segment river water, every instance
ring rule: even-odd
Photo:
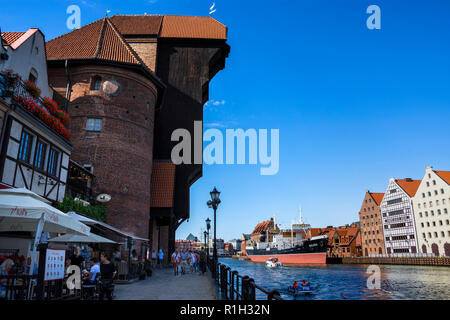
[[[368,289],[367,280],[374,273],[367,273],[368,265],[344,265],[334,264],[321,267],[290,267],[268,268],[263,264],[228,258],[222,258],[218,261],[227,265],[233,270],[237,270],[241,276],[247,275],[255,280],[257,285],[267,290],[277,289],[281,292],[286,291],[287,287],[295,281],[307,280],[313,287],[317,287],[314,295],[294,297],[282,292],[282,299],[333,300],[398,299],[431,299],[435,300],[440,299],[450,300],[450,267],[444,267],[391,265],[377,265],[380,269],[380,289]],[[267,297],[256,289],[257,299],[266,299]]]

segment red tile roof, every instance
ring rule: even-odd
[[[168,208],[173,207],[173,201],[175,178],[175,165],[171,162],[153,162],[151,184],[151,207]]]
[[[450,171],[435,171],[437,170],[433,171],[442,179],[448,184],[450,184]]]
[[[179,38],[202,39],[212,39],[227,40],[227,27],[216,20],[210,17],[177,16],[165,15],[163,19],[160,35],[161,38]]]
[[[116,26],[119,32],[123,35],[133,36],[142,35],[151,35],[158,36],[161,27],[163,16],[159,15],[116,15],[110,18],[111,22]]]
[[[421,180],[403,179],[396,179],[395,181],[410,197],[414,197],[418,189],[421,182]]]
[[[380,206],[381,203],[383,198],[384,198],[384,193],[373,193],[369,192],[369,193],[377,205]]]
[[[5,43],[10,46],[13,43],[21,37],[26,32],[3,32],[1,36]]]
[[[252,233],[252,235],[261,234],[259,233],[265,232],[271,227],[273,227],[273,219],[270,219],[270,220],[262,222],[258,224],[257,225]]]
[[[95,59],[111,61],[138,65],[142,64],[140,59],[136,54],[129,46],[108,18],[103,18],[81,28],[56,38],[47,42],[47,58],[50,60],[75,59]]]

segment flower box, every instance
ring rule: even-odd
[[[30,81],[26,81],[25,84],[25,88],[32,97],[36,98],[36,99],[40,97],[41,93],[41,89],[40,88],[36,86],[36,84]]]

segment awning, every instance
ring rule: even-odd
[[[82,235],[67,234],[57,237],[48,240],[48,242],[59,243],[100,243],[113,244],[117,244],[117,242],[108,239],[92,233],[86,236]]]
[[[49,205],[49,201],[27,189],[23,188],[16,188],[12,189],[6,189],[0,190],[0,232],[25,231],[35,232],[42,217],[44,223],[42,232],[67,233],[83,235],[89,235],[90,228],[78,220]]]
[[[136,240],[145,241],[149,242],[149,239],[143,238],[138,237],[130,233],[125,232],[118,229],[112,226],[100,221],[86,217],[75,212],[67,212],[67,216],[68,215],[87,225],[98,225],[103,227],[123,237],[127,238],[131,238]]]

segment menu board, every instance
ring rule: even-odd
[[[46,258],[45,270],[44,281],[47,281],[60,279],[64,279],[65,256],[65,250],[47,249]]]

